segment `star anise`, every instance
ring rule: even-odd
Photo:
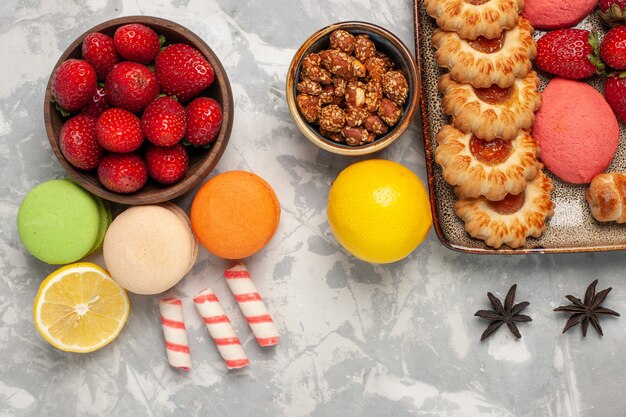
[[[574,304],[571,305],[558,307],[553,310],[559,312],[564,312],[572,314],[565,326],[562,333],[564,333],[581,322],[583,338],[585,337],[590,323],[602,337],[603,333],[598,318],[599,314],[618,316],[621,314],[601,306],[612,288],[608,288],[596,293],[596,285],[598,281],[596,278],[588,287],[585,294],[584,302],[570,294],[565,297]]]
[[[521,335],[517,327],[516,322],[528,322],[532,321],[530,316],[519,314],[523,309],[529,305],[529,302],[522,302],[514,305],[515,294],[517,285],[515,283],[509,290],[505,298],[504,306],[501,301],[490,292],[486,293],[495,310],[479,310],[474,315],[492,322],[483,333],[481,337],[481,342],[495,332],[500,326],[506,323],[510,331],[519,339]]]

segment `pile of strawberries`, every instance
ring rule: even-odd
[[[596,33],[586,30],[570,28],[557,30],[549,32],[537,41],[538,53],[534,64],[540,69],[559,76],[574,79],[582,79],[598,74],[606,76],[604,94],[607,101],[620,120],[626,122],[626,0],[600,0],[598,6],[598,12],[602,20],[611,27],[600,43]]]
[[[69,163],[82,170],[97,170],[98,178],[107,189],[120,193],[132,193],[142,188],[149,178],[161,184],[173,184],[184,178],[188,170],[189,158],[186,147],[207,147],[214,142],[221,128],[222,110],[215,100],[199,95],[214,82],[214,68],[197,49],[185,44],[172,44],[163,48],[164,38],[147,26],[140,24],[128,24],[118,28],[112,37],[98,32],[89,34],[82,43],[82,59],[69,59],[63,62],[53,74],[51,84],[53,99],[63,116],[71,116],[62,127],[59,140],[60,149]]]

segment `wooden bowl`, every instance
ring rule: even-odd
[[[417,74],[417,65],[411,53],[401,40],[387,30],[370,23],[354,21],[333,24],[322,29],[310,36],[298,50],[291,61],[287,76],[286,95],[290,112],[298,128],[305,137],[321,148],[336,154],[355,156],[373,153],[383,149],[395,141],[409,126],[416,112],[421,90],[421,82]],[[373,143],[357,146],[352,146],[335,142],[321,135],[317,126],[309,123],[302,117],[296,103],[296,88],[299,81],[302,61],[308,54],[329,48],[329,34],[338,29],[342,29],[354,35],[363,34],[368,34],[378,50],[385,53],[393,60],[397,68],[405,73],[409,86],[409,94],[403,108],[403,113],[400,120],[391,128],[387,134],[377,138]]]
[[[74,41],[60,57],[52,72],[63,62],[70,58],[80,58],[82,42],[89,33],[101,32],[112,37],[118,27],[131,23],[140,23],[150,27],[158,33],[164,35],[168,43],[183,43],[191,45],[200,51],[214,68],[215,80],[201,95],[210,97],[216,100],[222,108],[223,118],[220,133],[209,149],[188,147],[189,159],[189,168],[185,177],[179,182],[169,186],[159,184],[151,180],[139,191],[129,194],[116,193],[105,188],[98,179],[96,171],[83,171],[72,166],[63,155],[59,146],[59,138],[61,127],[68,118],[62,116],[51,101],[51,76],[48,82],[44,103],[44,119],[49,142],[57,158],[68,174],[87,190],[107,200],[129,205],[152,204],[168,201],[185,193],[199,184],[214,168],[223,154],[232,130],[234,103],[230,84],[224,68],[215,54],[203,40],[188,29],[176,23],[160,18],[144,16],[129,16],[106,21],[88,30]]]

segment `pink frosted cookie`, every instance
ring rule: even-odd
[[[533,26],[538,29],[554,29],[567,28],[575,25],[592,12],[598,3],[598,0],[526,0],[524,9],[522,15],[530,21]]]
[[[563,180],[572,183],[588,183],[598,174],[602,173],[612,161],[619,143],[619,125],[614,113],[602,95],[590,86],[582,82],[555,77],[547,86],[543,92],[543,101],[540,109],[536,114],[535,124],[532,129],[532,135],[539,143],[541,150],[540,159],[551,172]]]

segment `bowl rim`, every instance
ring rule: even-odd
[[[118,203],[129,205],[135,205],[156,204],[171,200],[190,191],[202,182],[216,166],[224,152],[232,131],[234,115],[234,101],[231,85],[224,67],[216,54],[202,38],[189,29],[176,22],[154,16],[136,15],[120,17],[104,21],[92,27],[76,38],[63,52],[50,73],[44,98],[44,122],[49,143],[57,159],[67,173],[84,188],[90,192],[104,199]],[[131,23],[140,23],[150,27],[156,24],[177,32],[183,37],[190,39],[203,48],[198,48],[213,67],[215,72],[215,81],[221,97],[222,123],[218,136],[194,173],[177,183],[167,186],[162,189],[142,190],[128,194],[117,193],[106,189],[103,185],[98,186],[82,178],[86,171],[78,170],[69,163],[60,150],[58,142],[58,135],[54,130],[51,123],[52,113],[56,110],[51,102],[52,94],[51,90],[52,76],[56,70],[82,43],[86,36],[92,33]]]
[[[375,24],[362,21],[343,21],[326,26],[320,29],[307,38],[294,55],[288,69],[286,83],[286,95],[289,111],[299,130],[307,139],[319,147],[332,153],[348,156],[358,156],[377,152],[387,147],[405,132],[414,118],[417,111],[419,98],[421,94],[421,80],[418,76],[417,64],[411,52],[399,38],[389,31]],[[322,138],[315,133],[311,127],[302,117],[296,103],[294,89],[297,70],[307,50],[317,41],[337,29],[349,30],[352,29],[369,31],[388,39],[398,50],[406,62],[410,73],[406,75],[414,80],[414,90],[402,121],[389,133],[381,139],[377,139],[372,143],[355,147],[351,147],[335,143],[330,140]]]

